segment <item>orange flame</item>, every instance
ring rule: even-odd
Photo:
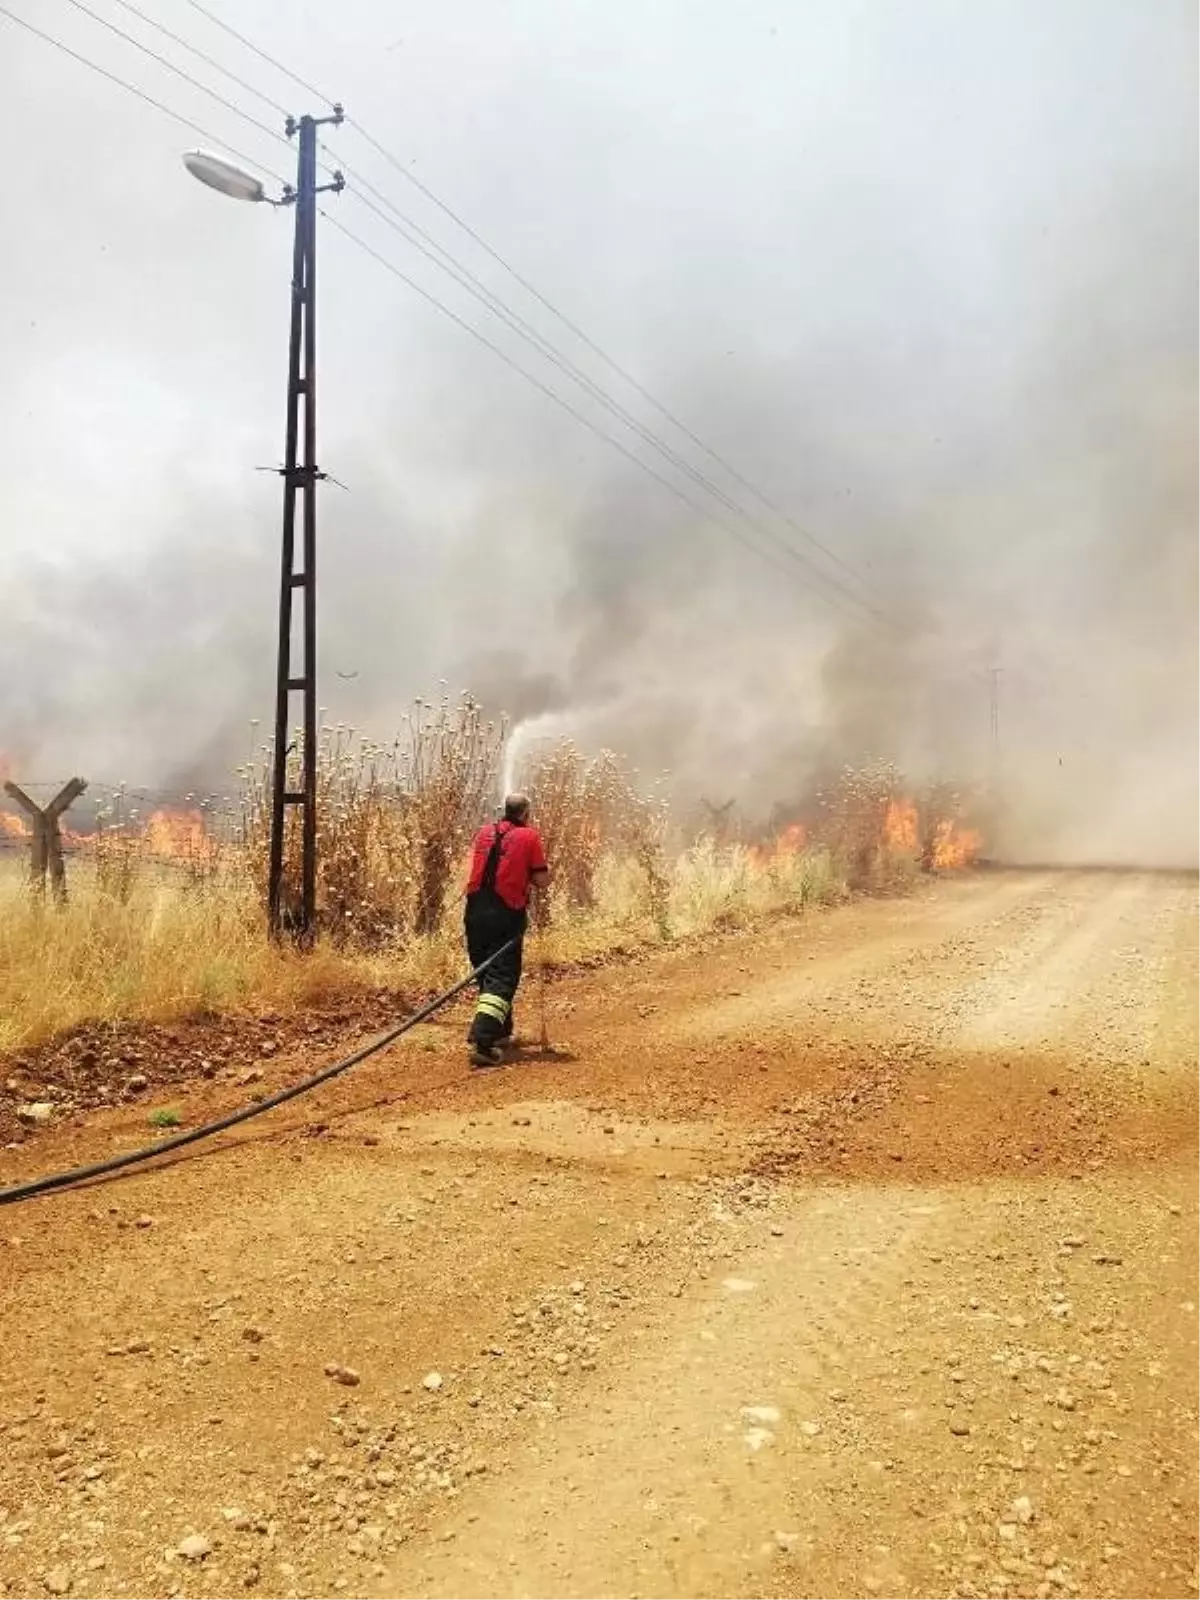
[[[888,803],[883,826],[883,839],[888,848],[901,852],[916,853],[918,846],[918,819],[916,806],[909,800],[892,799]]]
[[[784,862],[801,853],[807,844],[808,834],[805,824],[796,821],[785,826],[769,844],[748,845],[745,850],[751,862],[755,865],[761,867]]]
[[[976,857],[982,845],[982,835],[973,829],[960,829],[952,820],[944,819],[936,825],[930,853],[931,862],[935,869],[951,869],[969,865]]]
[[[807,842],[807,829],[801,821],[788,824],[775,839],[774,850],[777,856],[791,857],[802,852]]]
[[[29,838],[31,830],[24,818],[13,813],[7,812],[0,812],[0,835],[16,840],[25,840]]]
[[[202,813],[198,810],[177,810],[165,808],[154,811],[148,819],[144,831],[145,844],[149,854],[166,859],[209,859],[216,853],[216,841],[208,834]]]

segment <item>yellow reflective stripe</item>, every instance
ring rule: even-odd
[[[485,994],[479,997],[476,1009],[476,1015],[483,1014],[501,1022],[506,1020],[510,1007],[510,1002],[498,996]]]

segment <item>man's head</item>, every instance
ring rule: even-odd
[[[505,800],[504,811],[505,820],[518,825],[523,825],[528,822],[530,814],[530,802],[528,796],[519,792],[508,795]]]

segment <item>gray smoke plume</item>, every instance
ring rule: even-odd
[[[1195,864],[1197,799],[1195,18],[1185,6],[1011,0],[948,11],[935,0],[891,8],[670,5],[650,18],[617,9],[575,14],[532,0],[502,40],[482,0],[461,0],[459,25],[429,18],[384,57],[391,13],[376,0],[353,0],[340,24],[296,41],[296,69],[338,90],[375,130],[669,407],[794,519],[785,523],[677,430],[346,132],[345,151],[579,364],[757,520],[738,520],[494,322],[347,195],[328,209],[733,530],[714,527],[429,310],[326,223],[321,224],[321,462],[350,487],[321,493],[321,674],[328,719],[388,737],[414,694],[467,689],[514,720],[542,717],[669,780],[683,802],[735,800],[749,818],[797,803],[839,763],[886,757],[913,776],[995,784],[1006,802],[1000,848],[1018,859]],[[8,500],[0,636],[0,744],[16,776],[228,792],[234,768],[261,748],[271,712],[279,486],[252,468],[277,464],[286,309],[287,215],[223,202],[180,176],[170,128],[31,40],[6,38],[0,81],[41,158],[12,179],[22,228],[0,266],[0,336],[17,380],[0,399],[0,458]],[[115,44],[90,35],[71,42],[128,76]],[[271,0],[254,0],[238,25],[271,32]],[[83,128],[95,143],[85,176],[76,158]],[[241,132],[270,165],[288,154]],[[548,75],[541,42],[564,43]],[[382,90],[396,72],[403,115]],[[803,538],[807,529],[857,576]]]

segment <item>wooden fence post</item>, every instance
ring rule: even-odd
[[[59,823],[62,815],[87,788],[86,781],[77,777],[70,780],[50,803],[42,808],[16,783],[9,781],[4,783],[4,790],[28,816],[31,825],[30,854],[30,885],[35,894],[44,895],[48,875],[56,901],[60,906],[65,905],[67,897],[65,867]]]

